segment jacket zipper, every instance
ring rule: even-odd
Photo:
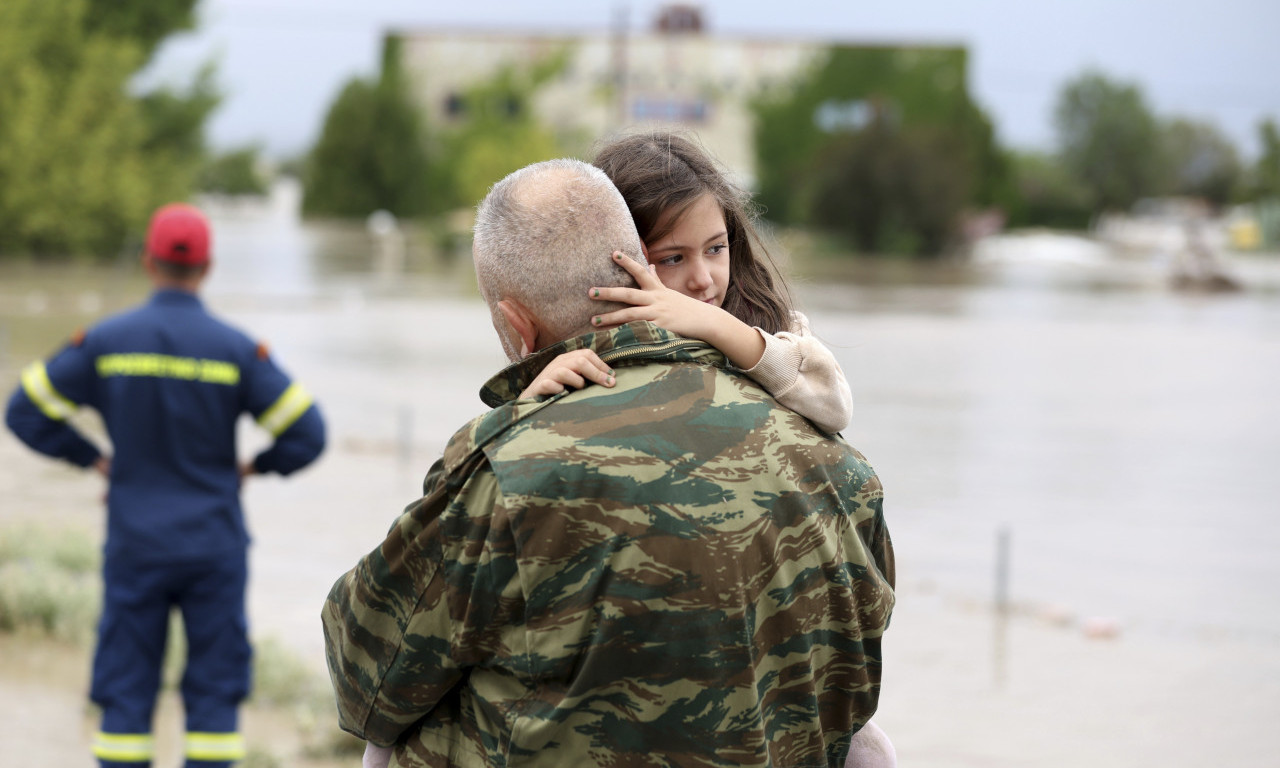
[[[613,349],[599,355],[602,362],[609,362],[616,359],[627,358],[652,352],[667,351],[684,347],[703,346],[703,342],[694,340],[678,339],[652,344]]]

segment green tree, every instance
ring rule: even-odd
[[[206,65],[199,72],[191,84],[183,91],[165,85],[139,97],[138,101],[146,128],[146,135],[142,149],[159,164],[167,168],[170,176],[177,179],[172,193],[180,197],[189,194],[194,178],[205,161],[207,153],[204,128],[208,118],[220,103],[221,97],[214,83],[214,71],[212,65]]]
[[[1250,182],[1250,194],[1257,203],[1255,210],[1261,230],[1264,247],[1273,248],[1280,244],[1280,133],[1274,120],[1269,118],[1258,125],[1261,154],[1252,170]]]
[[[363,216],[381,208],[402,217],[418,216],[426,210],[429,181],[424,131],[418,111],[411,101],[400,63],[400,39],[390,36],[384,46],[382,72],[377,83],[357,78],[347,82],[328,112],[320,138],[308,157],[304,183],[303,212],[308,215]]]
[[[1173,194],[1203,198],[1216,205],[1223,205],[1234,198],[1241,184],[1243,170],[1235,147],[1217,127],[1208,123],[1184,119],[1174,119],[1161,126],[1163,159],[1165,167],[1167,189]]]
[[[130,225],[144,219],[149,200],[145,159],[137,152],[147,129],[137,105],[124,94],[124,85],[142,60],[138,48],[104,35],[86,33],[83,23],[84,3],[74,0],[14,0],[0,4],[0,103],[0,229],[0,250],[42,252],[91,251],[122,240]]]
[[[1252,189],[1253,196],[1259,198],[1280,198],[1280,132],[1274,120],[1267,118],[1258,127],[1261,154],[1253,170]]]
[[[860,251],[879,254],[895,253],[920,256],[942,253],[951,242],[956,217],[967,199],[971,172],[953,134],[928,126],[902,128],[877,122],[862,131],[841,135],[828,142],[820,151],[811,182],[809,203],[810,221],[824,229],[844,234]]]
[[[84,29],[91,34],[101,34],[133,41],[139,48],[144,61],[149,60],[164,39],[175,32],[192,29],[195,25],[195,8],[200,0],[146,0],[146,2],[90,2],[84,11]]]
[[[1069,229],[1084,229],[1089,225],[1093,212],[1093,198],[1089,190],[1064,167],[1058,156],[1041,153],[1011,153],[1013,195],[1007,211],[1007,224],[1012,227],[1025,226],[1042,226]]]
[[[268,183],[259,170],[261,150],[256,145],[252,145],[232,150],[218,155],[209,160],[202,168],[198,180],[198,187],[204,191],[229,195],[264,195],[268,190]]]
[[[1164,183],[1159,126],[1138,85],[1113,81],[1098,72],[1087,72],[1065,84],[1058,97],[1054,112],[1054,118],[1060,155],[1065,168],[1088,189],[1096,206],[1112,209],[1126,209],[1140,198],[1160,193]]]
[[[148,22],[141,38],[132,36],[140,28],[124,21],[134,13],[125,7],[137,4],[93,3],[82,0],[5,0],[0,6],[0,150],[0,253],[72,253],[115,254],[143,225],[151,210],[160,203],[188,196],[199,162],[203,123],[216,102],[208,75],[186,95],[170,90],[141,97],[131,96],[128,86],[162,36],[177,27]],[[186,8],[187,24],[193,2],[151,4],[163,8]]]
[[[307,159],[304,180],[303,211],[308,215],[360,216],[387,206],[380,201],[382,182],[372,148],[376,140],[376,86],[362,78],[353,78],[346,83],[327,113],[320,138]]]
[[[852,234],[860,247],[926,253],[940,249],[962,208],[1000,203],[1007,194],[1007,162],[996,144],[991,123],[969,96],[967,85],[967,53],[963,48],[836,47],[798,79],[765,94],[755,102],[756,196],[769,218],[782,223],[834,226]],[[855,234],[840,226],[841,216],[826,195],[833,195],[858,208],[857,219],[878,211],[889,218],[875,224],[866,219]],[[912,199],[921,207],[915,213],[902,208]],[[917,174],[911,179],[895,178],[896,173]],[[842,169],[852,175],[842,183]]]

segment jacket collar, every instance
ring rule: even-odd
[[[494,407],[516,400],[520,394],[553,359],[561,354],[578,349],[588,348],[596,352],[604,362],[616,366],[647,361],[689,361],[700,359],[710,364],[727,367],[727,362],[720,352],[704,342],[679,336],[647,321],[636,321],[609,330],[594,332],[563,341],[539,351],[505,368],[490,379],[480,391],[480,397],[487,406]]]
[[[173,288],[158,288],[153,293],[150,300],[151,304],[178,305],[186,305],[203,306],[200,298],[194,293],[179,289]]]

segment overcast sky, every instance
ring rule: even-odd
[[[1140,84],[1157,115],[1194,117],[1215,122],[1250,158],[1257,155],[1256,125],[1266,116],[1280,119],[1280,2],[1273,0],[918,0],[709,0],[701,3],[710,33],[842,41],[963,43],[970,50],[970,91],[995,122],[1001,142],[1012,147],[1050,149],[1053,143],[1051,108],[1062,82],[1093,66],[1113,78]],[[383,33],[390,28],[491,28],[534,31],[605,31],[622,8],[632,29],[648,28],[662,3],[609,0],[573,0],[440,2],[436,0],[201,0],[198,31],[174,37],[160,51],[145,80],[183,83],[202,61],[215,60],[225,100],[211,122],[209,138],[220,149],[256,141],[275,157],[304,152],[314,142],[329,104],[349,77],[375,74]]]

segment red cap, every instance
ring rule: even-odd
[[[162,207],[153,214],[147,233],[146,250],[152,257],[181,265],[200,265],[209,262],[210,231],[207,219],[199,209],[186,204],[174,203]]]

